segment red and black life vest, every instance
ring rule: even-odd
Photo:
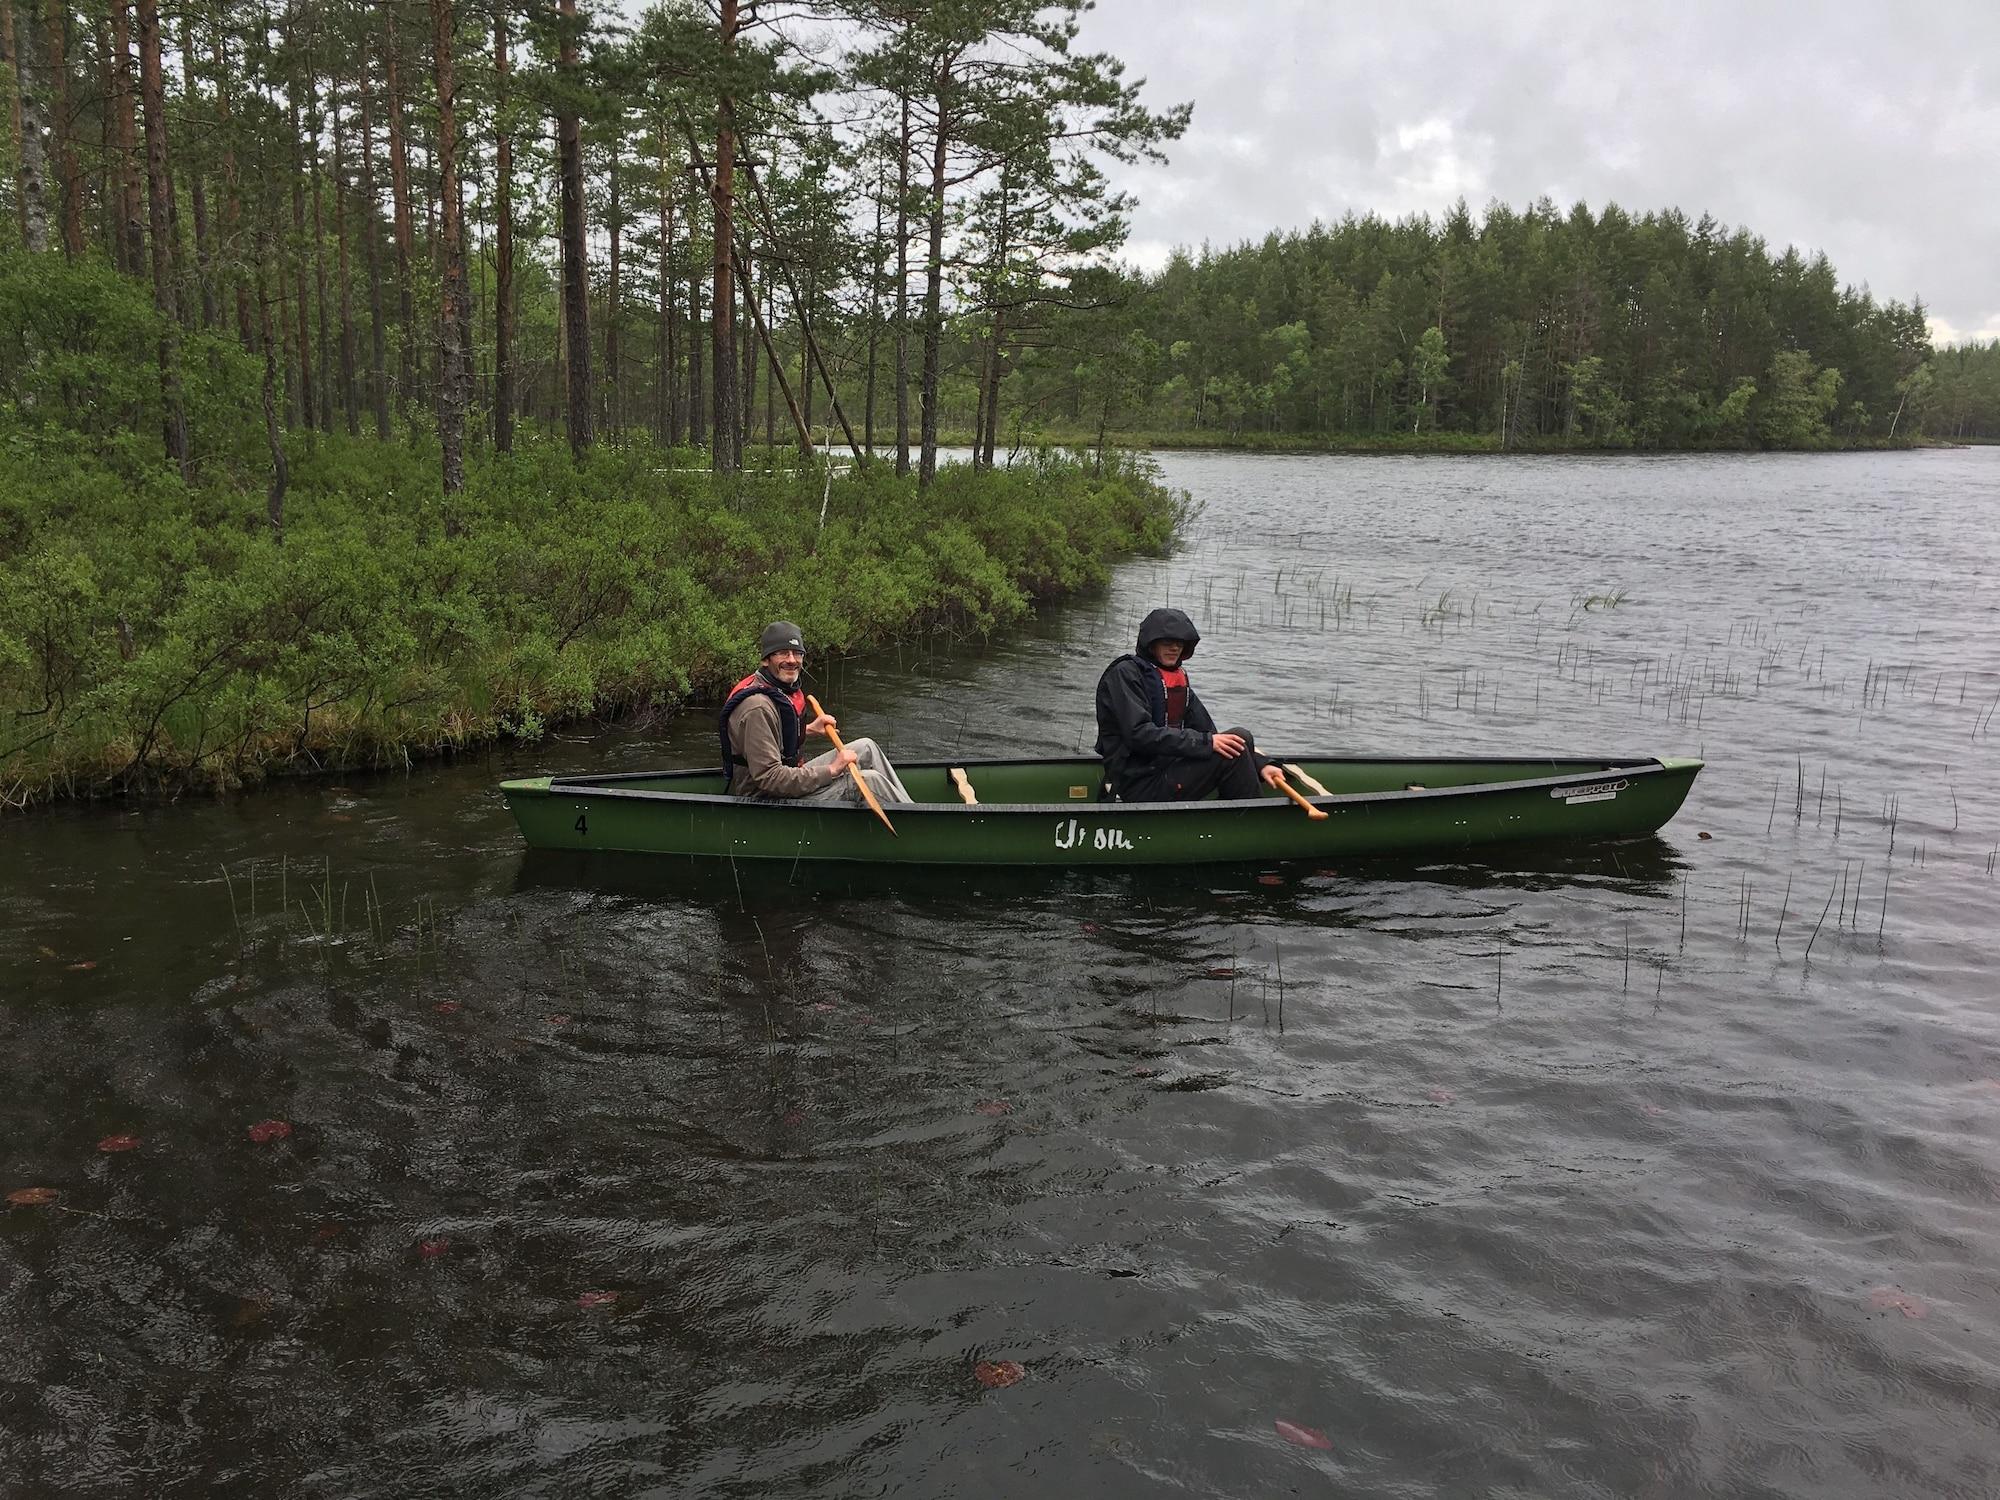
[[[793,768],[801,764],[800,750],[806,704],[803,689],[786,691],[776,685],[760,670],[745,677],[733,687],[721,710],[718,721],[721,749],[721,760],[726,790],[736,767],[747,765],[747,760],[736,752],[730,738],[729,721],[736,708],[749,697],[760,695],[770,698],[777,707],[781,726],[783,764]]]
[[[1159,674],[1163,697],[1160,714],[1156,714],[1155,723],[1178,728],[1183,728],[1188,698],[1188,682],[1186,672],[1178,667],[1172,669],[1160,668]]]

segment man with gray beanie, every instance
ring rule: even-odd
[[[766,627],[757,641],[761,665],[732,688],[718,718],[726,790],[730,795],[816,804],[864,801],[848,767],[856,767],[883,804],[912,802],[885,754],[870,737],[848,741],[843,749],[802,761],[801,744],[806,735],[824,735],[837,724],[829,714],[806,720],[807,704],[800,682],[806,653],[801,630],[791,621],[775,621]]]

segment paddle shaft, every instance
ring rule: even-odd
[[[858,765],[850,763],[847,768],[866,803],[891,834],[895,836],[895,830]],[[806,701],[816,717],[826,717],[825,712],[816,698],[808,693]],[[827,734],[837,752],[843,752],[846,748],[835,729],[828,727]]]
[[[1310,819],[1323,820],[1329,816],[1326,812],[1314,806],[1285,780],[1281,769],[1277,785],[1283,793],[1305,811]]]

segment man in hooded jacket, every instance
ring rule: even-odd
[[[1136,653],[1120,656],[1104,670],[1096,690],[1097,751],[1104,762],[1106,780],[1115,799],[1129,802],[1194,800],[1213,792],[1225,800],[1260,796],[1259,782],[1275,788],[1283,778],[1278,766],[1256,752],[1252,735],[1241,727],[1221,732],[1189,684],[1184,665],[1201,639],[1190,618],[1179,609],[1163,608],[1151,611],[1140,624]]]

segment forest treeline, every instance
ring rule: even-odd
[[[1881,302],[1842,283],[1825,257],[1773,252],[1753,233],[1671,211],[1633,216],[1616,207],[1560,211],[1545,199],[1522,212],[1495,203],[1477,220],[1462,203],[1440,220],[1355,218],[1228,249],[1176,254],[1159,274],[1128,277],[1117,296],[1124,345],[1083,372],[1111,425],[1178,434],[1480,437],[1496,446],[1815,447],[1936,437],[2000,437],[2000,343],[1933,351],[1922,303]],[[1092,402],[1063,360],[1023,360],[1020,399],[1080,418]]]
[[[461,485],[468,441],[508,452],[520,421],[561,427],[576,454],[629,433],[704,447],[716,472],[735,472],[753,432],[801,450],[894,448],[896,471],[931,481],[948,385],[964,382],[964,328],[983,318],[991,340],[1061,297],[1070,266],[1099,259],[1123,240],[1125,201],[1106,184],[1103,161],[1155,155],[1186,126],[1187,106],[1150,110],[1114,58],[1074,47],[1079,0],[912,4],[897,0],[836,0],[780,15],[753,0],[669,0],[629,24],[614,8],[592,15],[572,0],[292,0],[255,6],[208,0],[163,15],[155,0],[0,0],[11,85],[12,297],[0,342],[0,398],[16,418],[91,434],[150,431],[184,477],[266,453],[274,528],[281,527],[289,437],[316,432],[436,433],[445,493]],[[1005,363],[993,359],[972,405],[996,412]],[[150,293],[150,315],[119,295],[104,273]]]
[[[1078,49],[1076,3],[831,0],[784,10],[753,0],[670,0],[638,15],[566,1],[196,0],[164,14],[154,0],[0,0],[9,119],[0,259],[0,421],[153,450],[183,474],[256,475],[280,529],[290,453],[322,432],[437,440],[442,488],[461,484],[467,445],[509,452],[520,426],[562,433],[575,453],[640,434],[732,473],[751,443],[886,455],[928,484],[941,437],[972,441],[979,461],[1040,435],[1411,441],[1423,445],[1787,446],[2000,436],[2000,345],[1933,352],[1921,308],[1845,288],[1830,264],[1676,212],[1492,207],[1391,223],[1370,217],[1176,258],[1152,275],[1118,267],[1131,205],[1106,179],[1110,162],[1160,155],[1187,126],[1189,106],[1148,104],[1115,58]]]

